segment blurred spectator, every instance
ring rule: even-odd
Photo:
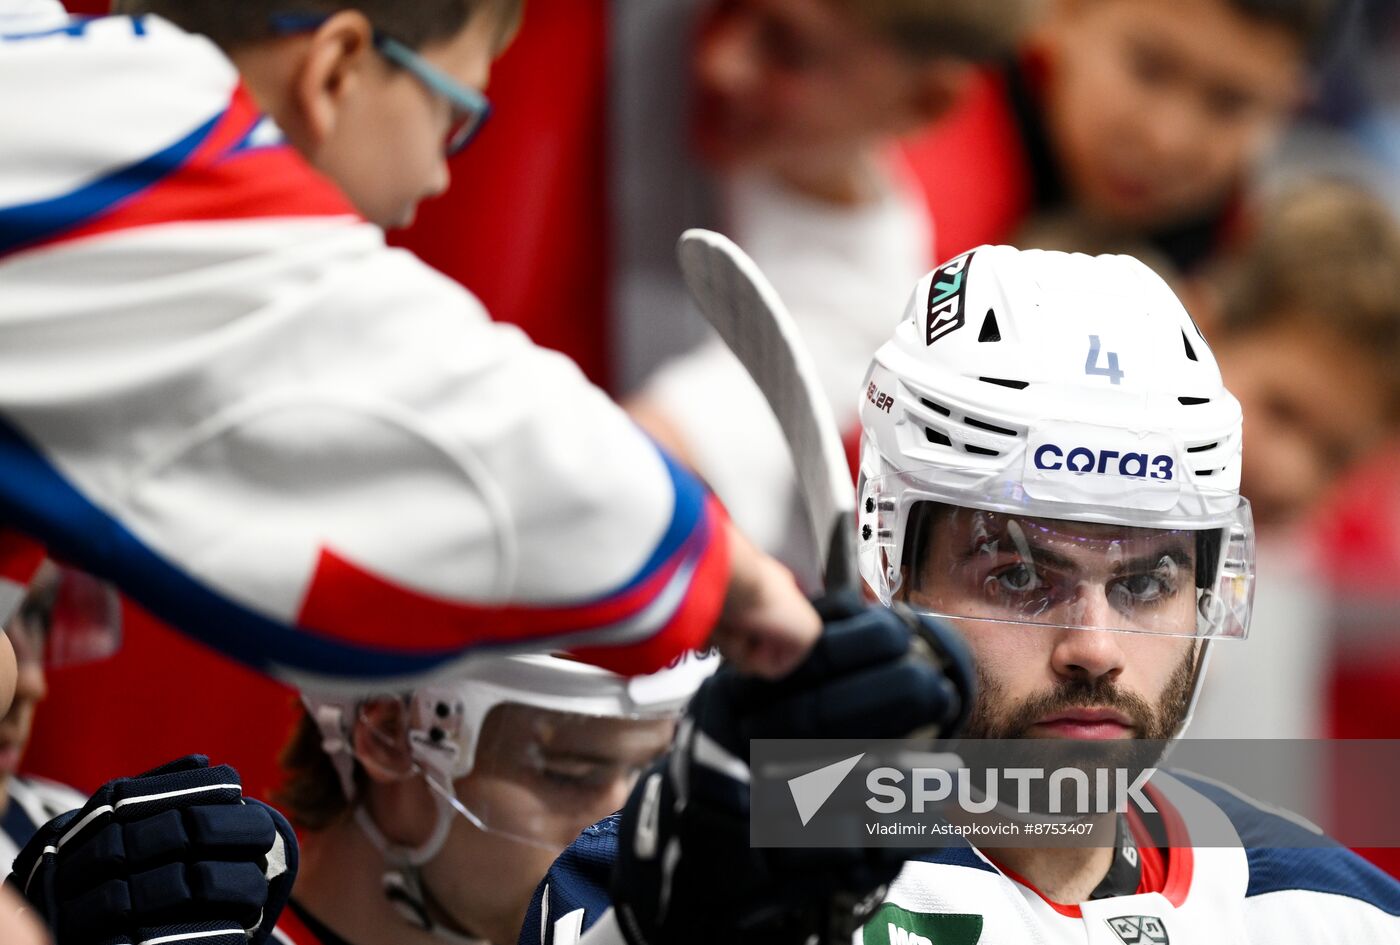
[[[1095,226],[1117,228],[1127,238],[1143,238],[1188,273],[1213,254],[1230,233],[1237,219],[1240,189],[1253,166],[1268,151],[1305,92],[1310,55],[1323,43],[1336,0],[1183,0],[1166,5],[1155,0],[1057,0],[1051,15],[1013,63],[980,76],[951,118],[908,147],[912,165],[927,187],[943,257],[985,242],[1008,242],[1030,214],[1059,210],[1078,214]]]
[[[719,0],[705,9],[691,55],[695,91],[691,123],[696,148],[724,194],[722,228],[753,256],[782,296],[797,322],[843,431],[855,428],[859,387],[873,353],[898,319],[912,287],[933,263],[932,235],[925,202],[894,148],[896,138],[935,120],[955,101],[975,62],[999,59],[1013,50],[1033,9],[1030,0],[879,0]],[[743,369],[714,338],[660,370],[633,406],[643,425],[702,472],[748,535],[793,568],[807,587],[814,587],[818,573],[789,455],[777,425]],[[675,232],[653,234],[668,250]]]
[[[1244,491],[1254,507],[1256,522],[1266,528],[1285,527],[1323,498],[1335,479],[1389,437],[1400,407],[1400,247],[1400,229],[1386,206],[1366,191],[1340,182],[1315,182],[1290,188],[1270,202],[1257,222],[1255,236],[1225,275],[1222,317],[1212,337],[1228,386],[1246,408]]]
[[[1326,694],[1333,647],[1324,562],[1308,522],[1326,520],[1317,513],[1341,478],[1353,472],[1394,432],[1400,398],[1400,376],[1394,369],[1400,350],[1400,228],[1386,206],[1368,192],[1341,182],[1316,181],[1295,185],[1265,203],[1251,240],[1223,271],[1220,323],[1208,331],[1229,389],[1240,399],[1246,417],[1242,492],[1252,501],[1259,530],[1256,635],[1268,644],[1241,652],[1217,646],[1211,671],[1213,680],[1192,732],[1201,737],[1323,737],[1327,732]]]
[[[1286,137],[1280,153],[1267,171],[1272,174],[1299,171],[1312,174],[1323,173],[1360,180],[1400,212],[1400,123],[1400,5],[1393,0],[1351,0],[1344,7],[1336,41],[1328,51],[1317,85],[1317,95]]]

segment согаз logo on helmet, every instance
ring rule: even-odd
[[[931,345],[940,338],[961,327],[964,323],[964,301],[967,273],[974,253],[969,253],[947,263],[936,272],[931,281],[926,326],[926,344]]]
[[[1121,452],[1107,448],[1097,452],[1082,446],[1073,448],[1067,451],[1052,442],[1040,445],[1034,452],[1033,459],[1036,469],[1051,471],[1065,470],[1076,473],[1116,474],[1120,476],[1136,478],[1149,478],[1166,481],[1173,479],[1173,457],[1163,454],[1150,457],[1144,452]],[[1111,467],[1115,460],[1117,466]]]

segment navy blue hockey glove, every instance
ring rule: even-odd
[[[622,813],[613,897],[618,922],[631,945],[706,945],[757,942],[774,945],[800,945],[814,935],[829,941],[849,937],[881,899],[909,853],[895,849],[752,849],[749,840],[749,740],[759,738],[899,738],[932,730],[947,738],[960,727],[973,703],[974,677],[971,659],[961,641],[949,630],[902,607],[893,610],[865,603],[849,592],[817,601],[826,629],[811,653],[792,674],[778,682],[749,678],[726,666],[703,684],[683,718],[671,751],[639,781]]]
[[[17,856],[9,880],[48,924],[56,945],[126,945],[154,941],[169,945],[259,945],[267,940],[288,897],[297,871],[297,843],[292,829],[279,812],[257,800],[243,798],[238,773],[229,766],[210,767],[206,757],[188,756],[136,777],[116,779],[102,786],[82,809],[66,813],[45,824]]]

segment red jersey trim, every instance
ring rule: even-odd
[[[176,170],[76,226],[59,232],[26,248],[54,245],[114,232],[167,223],[243,219],[358,215],[349,201],[331,181],[313,169],[292,146],[281,139],[261,146],[249,138],[266,118],[241,82],[212,129]]]
[[[631,646],[583,648],[574,652],[587,662],[630,675],[658,670],[681,653],[704,644],[722,606],[730,569],[728,547],[723,527],[726,517],[717,499],[709,495],[697,526],[665,564],[617,595],[573,606],[483,606],[449,600],[417,591],[369,571],[324,548],[298,618],[299,624],[335,641],[371,647],[383,645],[390,627],[396,651],[428,654],[461,650],[464,641],[505,643],[572,636],[607,629],[640,614],[676,580],[687,580],[685,595],[661,627]],[[692,569],[688,578],[679,572],[688,567]]]
[[[1148,785],[1146,789],[1150,799],[1162,814],[1167,833],[1169,851],[1163,876],[1161,852],[1156,849],[1136,809],[1130,808],[1126,814],[1143,860],[1142,876],[1135,894],[1159,892],[1177,909],[1185,903],[1194,871],[1194,857],[1184,820],[1179,813],[1155,787]],[[1083,919],[1081,905],[1060,903],[1049,898],[1027,879],[993,860],[993,864],[1010,879],[1033,892],[1057,913],[1069,918]],[[1149,868],[1149,856],[1155,865]],[[991,853],[984,851],[991,860]]]

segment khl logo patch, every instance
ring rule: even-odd
[[[1156,916],[1123,916],[1107,920],[1109,925],[1125,945],[1169,945],[1169,936],[1161,919]]]

